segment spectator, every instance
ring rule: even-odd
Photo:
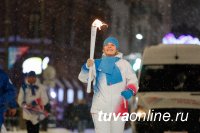
[[[38,109],[38,108],[42,110],[47,103],[48,102],[48,98],[45,90],[43,86],[39,83],[35,73],[34,71],[30,71],[28,74],[26,80],[25,78],[25,82],[20,89],[19,95],[18,98],[18,103],[23,109],[23,117],[26,121],[27,131],[29,133],[39,133],[40,121],[40,113],[35,112],[30,110],[27,110],[26,107],[29,107],[33,109],[33,110]]]
[[[16,90],[11,81],[8,77],[8,75],[2,70],[0,70],[0,127],[1,127],[4,121],[4,115],[7,109],[7,107],[9,107],[8,112],[10,116],[14,116],[16,113],[17,104],[15,100],[16,96]]]

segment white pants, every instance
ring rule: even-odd
[[[99,121],[98,118],[98,114],[92,114],[92,118],[94,123],[95,131],[95,133],[123,133],[124,131],[125,121],[122,121],[120,116],[119,119],[116,121],[115,122],[112,118],[111,121]]]

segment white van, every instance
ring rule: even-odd
[[[180,45],[182,44],[174,45],[169,45],[159,44],[161,45],[153,46],[149,47],[144,50],[142,68],[139,75],[139,91],[133,100],[132,108],[131,112],[137,112],[137,120],[132,122],[134,127],[138,133],[200,133],[200,45]]]

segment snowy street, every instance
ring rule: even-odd
[[[46,132],[42,131],[39,133],[78,133],[78,131],[76,130],[73,132],[69,130],[62,128],[56,128],[54,129],[50,129]],[[84,133],[95,133],[94,130],[95,129],[86,129]],[[10,132],[10,131],[7,133],[28,133],[24,130],[22,131],[14,131]],[[126,129],[124,133],[132,133],[132,130],[130,129],[127,130]]]

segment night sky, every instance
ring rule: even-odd
[[[190,34],[196,37],[199,37],[200,39],[200,1],[198,0],[172,0],[172,32],[175,33],[176,36],[178,36],[181,34]]]

